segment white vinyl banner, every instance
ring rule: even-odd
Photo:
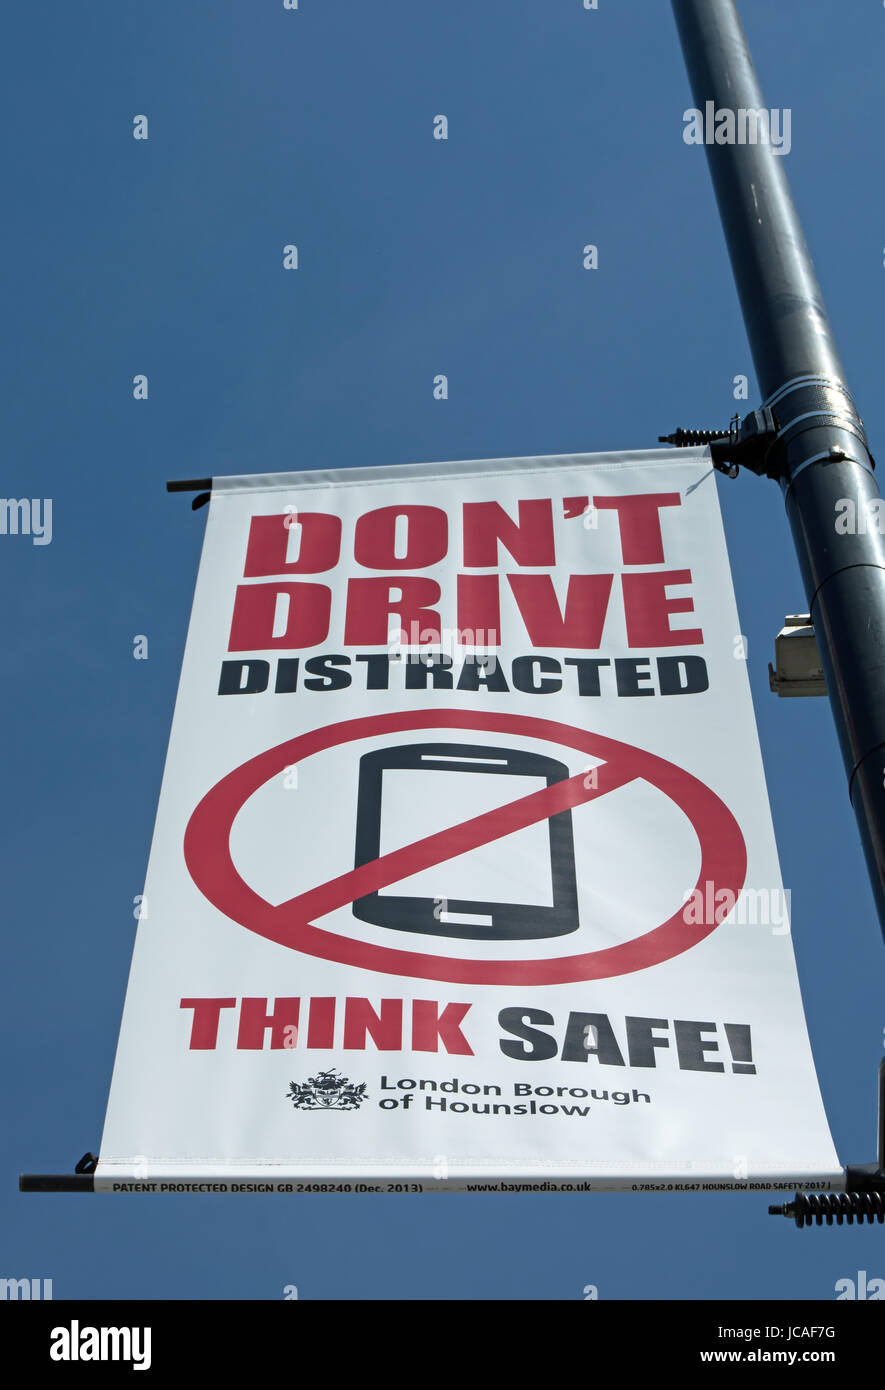
[[[805,1024],[716,489],[706,449],[493,460],[215,479],[95,1183],[96,1190],[175,1192],[682,1191],[844,1187],[823,1109]]]

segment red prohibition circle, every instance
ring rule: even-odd
[[[455,829],[483,826],[483,843],[634,780],[643,780],[663,791],[687,817],[698,838],[702,858],[696,889],[708,884],[737,896],[744,884],[747,862],[746,845],[734,816],[711,788],[673,763],[639,748],[558,722],[527,716],[457,710],[427,710],[360,717],[303,734],[261,753],[224,777],[205,795],[191,815],[183,842],[188,871],[199,890],[220,912],[260,936],[291,949],[331,961],[390,974],[455,983],[492,985],[557,984],[615,977],[662,963],[695,946],[715,929],[717,922],[686,923],[683,905],[669,919],[639,937],[605,949],[549,959],[477,960],[418,953],[369,943],[317,927],[310,921],[425,866],[464,851],[464,842],[440,852],[454,832],[444,831],[357,868],[275,907],[247,886],[232,862],[229,839],[234,819],[247,800],[272,777],[316,753],[361,739],[425,728],[451,728],[519,735],[560,745],[603,760],[601,792],[581,790],[587,776],[580,774]],[[515,807],[525,807],[521,820],[503,819]]]

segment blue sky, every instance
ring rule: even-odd
[[[163,1198],[19,1195],[19,1171],[63,1171],[98,1146],[135,926],[131,901],[141,891],[205,517],[163,491],[167,477],[649,447],[677,425],[712,426],[757,403],[755,382],[702,150],[682,143],[682,114],[692,103],[668,4],[647,0],[584,11],[580,0],[304,1],[292,12],[278,0],[94,0],[86,7],[55,2],[6,15],[5,495],[53,498],[52,544],[0,538],[4,604],[4,973],[0,1036],[4,1055],[0,1276],[52,1278],[56,1297],[276,1299],[293,1283],[303,1298],[576,1299],[591,1282],[602,1298],[825,1298],[859,1269],[885,1275],[885,1258],[870,1228],[804,1232],[768,1216],[765,1196],[652,1197]],[[842,1162],[874,1158],[875,1067],[883,1045],[883,950],[827,701],[779,701],[768,692],[767,665],[783,615],[806,607],[780,496],[775,485],[746,475],[719,485],[805,1004],[824,1099]],[[741,1],[767,105],[792,109],[792,150],[785,161],[854,393],[878,454],[885,427],[880,385],[885,198],[880,169],[883,7]],[[750,376],[750,402],[734,403],[732,379]],[[282,270],[284,244],[299,245],[299,271]],[[149,376],[149,400],[132,400],[134,374]],[[134,635],[148,635],[150,660],[132,660]],[[448,115],[449,141],[431,139],[435,114]],[[599,270],[583,271],[581,249],[599,246]],[[433,400],[432,377],[449,376],[449,400]],[[132,140],[135,115],[148,115],[149,140]]]

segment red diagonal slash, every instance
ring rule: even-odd
[[[388,974],[461,983],[526,985],[606,978],[644,968],[683,952],[714,930],[716,923],[686,924],[681,907],[668,921],[634,939],[608,948],[564,957],[521,960],[475,960],[427,954],[374,944],[317,927],[311,920],[429,867],[606,794],[638,778],[662,790],[688,818],[699,839],[702,861],[697,883],[740,892],[746,871],[746,847],[733,815],[711,789],[683,769],[649,752],[572,726],[527,716],[457,710],[423,710],[357,718],[305,734],[264,752],[227,775],[208,792],[192,814],[184,838],[184,857],[195,884],[218,910],[258,935],[306,954]],[[604,762],[596,770],[595,785],[587,786],[587,771],[391,852],[274,907],[243,881],[231,859],[229,838],[234,819],[249,797],[272,777],[309,756],[345,743],[419,729],[463,729],[514,735],[574,749]]]

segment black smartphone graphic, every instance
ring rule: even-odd
[[[431,877],[432,889],[423,895],[400,895],[383,889],[353,901],[353,913],[360,920],[382,927],[434,936],[481,940],[539,939],[571,933],[579,926],[572,815],[565,811],[416,876],[426,888]],[[367,753],[360,758],[355,855],[356,868],[408,843],[570,777],[567,765],[546,756],[515,749],[469,745],[428,743],[400,746]],[[522,855],[516,862],[506,843],[521,836]],[[530,863],[533,876],[529,895],[521,876]],[[515,888],[532,901],[509,901]],[[448,819],[438,820],[448,807]],[[459,810],[452,816],[453,799]]]

